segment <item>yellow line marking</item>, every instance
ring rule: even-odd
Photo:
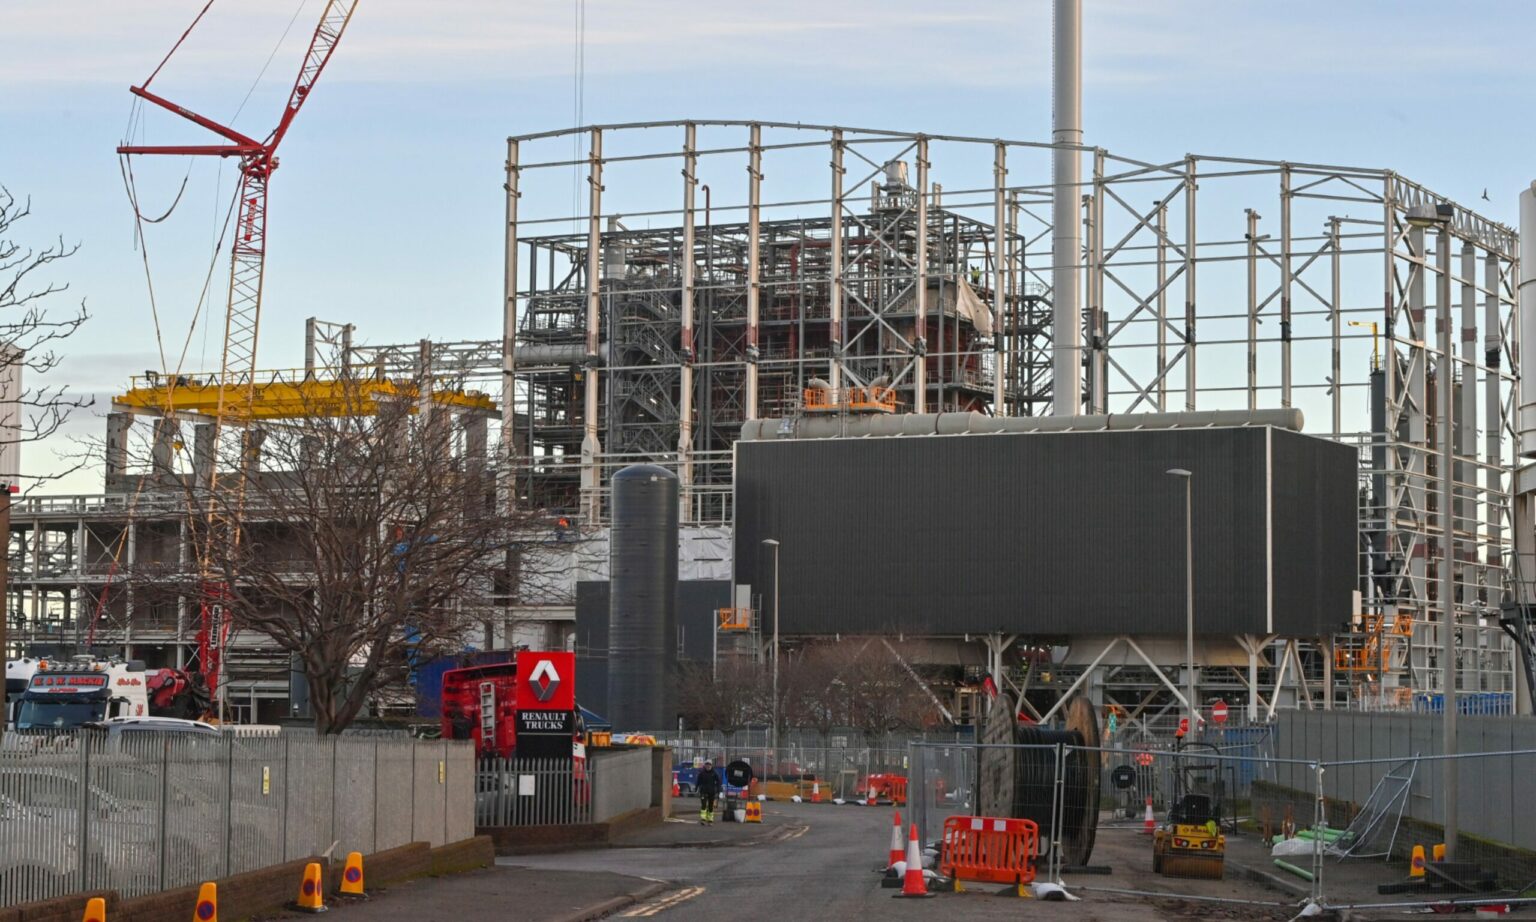
[[[622,913],[620,917],[650,917],[679,904],[700,895],[705,891],[705,887],[691,887],[670,894]]]

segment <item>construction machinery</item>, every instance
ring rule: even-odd
[[[143,155],[207,156],[237,159],[240,175],[220,370],[212,388],[166,369],[163,388],[157,384],[150,396],[167,416],[174,416],[179,402],[176,386],[184,386],[192,402],[203,400],[213,425],[211,445],[218,446],[223,425],[247,426],[258,391],[256,360],[267,242],[268,185],[279,164],[277,151],[332,55],[356,7],[356,0],[327,0],[278,123],[264,140],[258,140],[151,92],[149,86],[213,4],[211,0],[142,85],[130,87],[132,94],[218,135],[224,143],[205,145],[123,145],[116,148],[120,156]],[[213,549],[217,543],[239,545],[244,481],[234,477],[235,503],[209,503],[198,555],[201,588],[198,666],[214,697],[221,701],[221,666],[232,628],[227,615],[229,592],[226,575],[215,573]],[[205,486],[211,494],[218,489],[218,464],[209,464]],[[233,509],[233,514],[220,514],[219,509]],[[137,213],[136,196],[130,195]]]
[[[1163,824],[1154,830],[1153,847],[1153,871],[1164,876],[1207,879],[1222,879],[1224,872],[1225,836],[1221,830],[1223,799],[1218,760],[1201,757],[1216,754],[1216,747],[1206,743],[1182,742],[1174,754],[1174,799]]]
[[[99,660],[88,655],[65,659],[29,659],[7,663],[8,675],[30,674],[15,706],[14,725],[18,731],[74,731],[83,725],[118,717],[169,717],[187,720],[209,712],[209,692],[201,674],[174,669],[147,669],[143,661]]]

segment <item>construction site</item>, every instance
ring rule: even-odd
[[[114,384],[77,466],[61,474],[21,465],[20,444],[47,441],[86,400],[20,386],[87,317],[50,322],[36,303],[69,287],[21,280],[75,251],[11,243],[30,206],[0,187],[1,308],[23,308],[34,338],[0,337],[0,527],[10,532],[3,586],[7,713],[0,754],[0,902],[27,918],[148,918],[170,906],[214,919],[222,880],[232,916],[338,908],[374,918],[442,918],[443,907],[504,902],[531,918],[886,916],[884,897],[935,897],[947,917],[1014,917],[1016,903],[968,900],[967,885],[992,884],[1073,918],[1274,918],[1384,918],[1415,909],[1501,913],[1536,903],[1536,831],[1522,823],[1536,733],[1536,352],[1536,181],[1468,206],[1404,175],[1426,161],[1364,165],[1168,149],[1168,135],[1125,133],[1150,149],[1111,150],[1084,131],[1084,4],[1052,0],[1049,35],[1051,122],[1015,137],[998,123],[868,126],[757,118],[587,119],[586,3],[574,0],[573,120],[562,128],[515,95],[481,160],[501,188],[482,187],[487,247],[466,269],[418,248],[385,288],[435,272],[483,290],[479,302],[414,304],[408,326],[352,271],[346,300],[307,279],[318,308],[274,309],[293,266],[267,202],[327,136],[285,146],[337,53],[399,64],[382,32],[356,41],[357,0],[299,6],[232,117],[203,116],[183,94],[242,21],[206,0],[147,77],[128,85],[129,123],[115,150],[154,333],[155,365]],[[159,247],[197,170],[214,166],[212,257]],[[281,109],[257,132],[243,112],[298,22],[307,45]],[[723,8],[648,12],[658,22],[769,34]],[[548,35],[513,41],[489,29],[474,39],[535,72]],[[330,221],[362,221],[366,209],[320,179]],[[187,277],[202,280],[184,335],[168,302]],[[363,852],[374,869],[399,892],[365,903]],[[387,205],[420,238],[433,226],[401,196]],[[86,471],[100,489],[22,491]],[[140,204],[186,170],[165,214]],[[892,25],[950,34],[893,6]],[[593,47],[614,42],[627,13],[605,20]],[[445,200],[446,165],[421,183]]]
[[[1521,362],[1520,235],[1384,166],[1356,167],[1215,155],[1122,154],[1082,143],[1080,81],[1067,60],[1058,68],[1054,133],[1034,140],[742,120],[586,125],[509,137],[505,155],[504,299],[479,340],[374,345],[347,319],[308,322],[302,369],[269,370],[256,357],[266,193],[278,143],[351,14],[351,4],[330,4],[280,130],[263,143],[211,124],[243,166],[222,365],[218,369],[152,371],[125,384],[105,421],[102,493],[19,498],[11,508],[8,654],[88,649],[180,668],[225,650],[219,692],[238,719],[288,712],[291,662],[192,591],[153,592],[140,577],[206,570],[183,494],[187,482],[215,482],[230,439],[241,442],[240,464],[261,465],[260,436],[306,416],[368,412],[366,401],[412,401],[451,420],[459,463],[494,472],[499,508],[537,511],[561,537],[510,567],[503,586],[462,602],[466,648],[585,648],[577,617],[578,584],[607,581],[613,472],[637,462],[665,467],[679,480],[679,582],[710,585],[695,601],[710,632],[709,655],[762,659],[782,594],[790,644],[829,643],[891,625],[925,643],[916,665],[946,697],[946,714],[974,716],[977,683],[988,676],[1040,717],[1078,689],[1146,727],[1219,699],[1260,723],[1280,709],[1440,710],[1447,651],[1454,649],[1457,694],[1475,713],[1530,713],[1532,528],[1528,457],[1536,436]],[[1160,434],[1263,430],[1257,517],[1226,520],[1209,541],[1259,541],[1254,557],[1192,564],[1180,551],[1184,487],[1204,506],[1246,461],[1192,447],[1172,460],[1185,480],[1139,470],[1135,494],[1167,499],[1132,511],[1103,480],[1071,479],[1094,525],[1050,538],[1078,548],[1054,566],[1068,584],[1088,585],[1105,569],[1167,590],[1110,618],[1087,598],[999,583],[986,603],[1010,614],[942,613],[936,596],[854,619],[809,609],[826,572],[848,575],[855,598],[875,598],[879,568],[858,563],[860,554],[982,582],[1009,568],[987,528],[962,516],[952,532],[917,529],[906,509],[979,509],[1046,476],[1024,463],[984,492],[975,463],[914,462],[926,446],[1074,438],[1140,458]],[[787,519],[764,519],[777,494],[743,494],[742,465],[766,443],[807,445],[822,438],[872,446],[867,469]],[[1331,538],[1276,542],[1293,434],[1299,452],[1324,452],[1330,487],[1309,522]],[[1276,589],[1307,581],[1297,617],[1276,616]],[[129,147],[124,155],[200,155],[208,149]],[[1113,561],[1093,552],[1109,532],[1124,538]],[[1184,565],[1188,564],[1192,639],[1184,645]],[[1190,517],[1188,540],[1197,556],[1209,523]],[[138,98],[168,109],[175,105],[138,86]],[[518,579],[530,559],[547,575]],[[911,469],[899,484],[875,471]]]

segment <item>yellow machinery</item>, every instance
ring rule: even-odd
[[[241,374],[237,380],[221,381],[218,375],[189,375],[173,376],[153,374],[133,377],[130,391],[113,399],[117,409],[159,415],[171,408],[177,413],[214,417],[222,409],[224,418],[258,420],[375,415],[381,402],[408,401],[413,407],[422,400],[416,381],[395,381],[380,377],[318,377],[297,370],[253,372],[250,380]],[[494,402],[487,394],[465,390],[447,381],[429,392],[433,405],[492,414],[497,410]]]
[[[1199,752],[1216,752],[1215,747],[1201,743],[1187,743],[1175,753],[1175,797],[1164,824],[1154,830],[1153,853],[1153,871],[1164,876],[1207,879],[1223,878],[1226,838],[1220,827],[1222,802],[1219,763],[1195,761]]]

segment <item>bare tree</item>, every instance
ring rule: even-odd
[[[66,386],[47,384],[19,387],[14,394],[5,390],[21,371],[29,378],[53,371],[61,361],[56,346],[76,332],[88,318],[84,305],[56,313],[48,302],[67,291],[68,285],[48,277],[54,265],[76,254],[79,244],[65,244],[61,237],[40,249],[17,241],[17,226],[31,214],[29,201],[19,203],[4,185],[0,185],[0,437],[13,443],[43,441],[56,433],[74,410],[90,406],[90,399],[71,395]],[[69,470],[30,475],[33,481],[57,478]],[[0,471],[3,475],[14,475],[16,471]]]
[[[417,665],[483,642],[486,625],[527,580],[507,575],[508,561],[551,567],[561,543],[544,515],[534,510],[509,511],[498,505],[483,436],[470,437],[461,417],[421,396],[428,381],[355,381],[343,379],[307,393],[282,419],[225,428],[217,446],[207,444],[208,428],[191,440],[190,464],[151,477],[152,490],[183,492],[196,566],[152,577],[162,588],[168,579],[217,614],[199,645],[227,650],[231,634],[255,631],[300,660],[310,691],[310,704],[318,732],[339,733],[371,702],[408,693],[404,682]],[[218,473],[209,475],[210,455]]]
[[[770,692],[765,672],[758,664],[739,657],[725,657],[712,667],[707,663],[681,663],[679,694],[679,705],[685,719],[700,729],[711,729],[727,734],[766,719]]]

